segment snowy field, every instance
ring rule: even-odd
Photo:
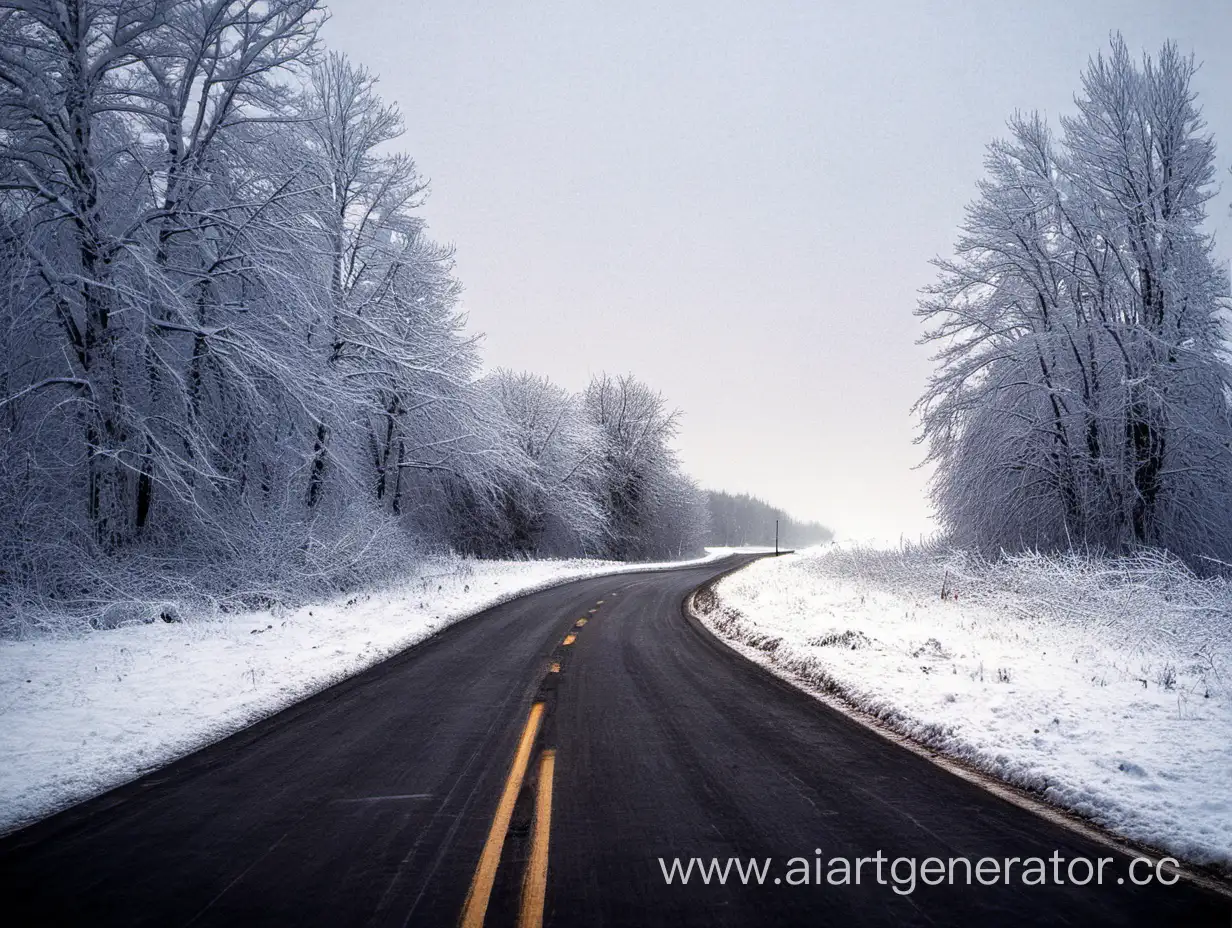
[[[992,566],[960,555],[829,547],[756,563],[719,583],[717,603],[701,603],[709,625],[745,653],[807,689],[838,696],[901,732],[1135,840],[1226,871],[1232,866],[1232,590],[1224,580],[1200,580],[1176,564],[1152,556],[1119,561],[1025,556]]]
[[[135,625],[78,635],[0,642],[0,832],[8,831],[122,783],[240,729],[409,646],[453,622],[523,593],[571,579],[667,565],[627,564],[590,560],[534,561],[486,561],[444,559],[427,561],[393,588],[284,611],[277,610]],[[711,549],[706,560],[725,555],[726,549]]]

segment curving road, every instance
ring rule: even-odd
[[[681,612],[684,596],[719,573],[750,559],[741,557],[708,565],[579,581],[511,601],[452,627],[375,668],[173,765],[0,841],[0,883],[7,923],[119,925],[458,925],[645,926],[668,925],[1232,925],[1232,901],[1191,884],[1134,886],[1126,879],[1129,860],[979,789],[835,713],[737,656]],[[922,885],[901,895],[889,872],[889,859],[1049,857],[1110,858],[1102,885]],[[771,858],[763,885],[744,885],[732,869],[726,882],[666,882],[659,858]],[[826,885],[830,858],[874,858],[879,851],[888,859],[878,884],[873,859],[863,864],[861,885]],[[804,870],[810,885],[786,885]]]

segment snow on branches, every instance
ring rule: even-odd
[[[952,259],[935,261],[940,273],[916,312],[932,325],[924,340],[936,346],[937,368],[917,406],[930,459],[938,464],[931,492],[939,515],[958,543],[989,549],[1163,546],[1188,559],[1232,555],[1232,418],[1222,313],[1229,309],[1227,276],[1212,259],[1210,239],[1201,229],[1206,201],[1213,195],[1214,151],[1189,84],[1197,65],[1171,45],[1137,63],[1117,35],[1109,52],[1094,59],[1084,73],[1075,116],[1062,118],[1059,138],[1038,114],[1013,116],[1008,138],[990,145],[978,198],[970,207]]]
[[[399,110],[381,100],[369,71],[321,47],[317,33],[325,13],[317,0],[0,0],[0,585],[63,598],[94,584],[100,571],[84,562],[147,558],[147,575],[227,562],[240,566],[227,584],[244,589],[243,569],[266,555],[298,583],[346,584],[373,563],[396,564],[406,553],[395,537],[476,552],[660,554],[685,544],[662,520],[691,520],[697,497],[667,446],[670,428],[627,454],[604,456],[611,443],[586,402],[537,377],[502,373],[477,381],[480,361],[474,337],[464,332],[451,248],[431,241],[418,212],[427,187],[413,160],[393,148],[404,132]],[[613,483],[641,483],[652,490],[635,523],[606,505]]]

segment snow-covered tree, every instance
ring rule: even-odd
[[[1226,556],[1232,548],[1232,431],[1221,313],[1228,307],[1226,277],[1212,259],[1210,238],[1201,230],[1205,204],[1212,194],[1213,150],[1189,85],[1196,65],[1169,43],[1157,56],[1136,64],[1118,36],[1109,53],[1090,62],[1074,116],[1063,120],[1059,142],[1038,115],[1011,119],[1009,139],[991,145],[977,201],[970,206],[954,259],[936,262],[942,273],[918,311],[934,325],[926,339],[938,345],[938,368],[918,405],[931,458],[938,464],[932,493],[940,518],[963,542],[989,547],[1092,545],[1112,549],[1156,543],[1186,556]]]
[[[681,548],[693,537],[690,489],[668,445],[675,420],[628,382],[629,416],[621,424],[596,418],[591,403],[530,374],[480,377],[476,339],[464,332],[452,248],[432,241],[419,211],[428,187],[410,156],[396,151],[404,123],[365,68],[320,47],[320,0],[0,0],[0,597],[99,595],[122,563],[150,583],[173,574],[231,590],[253,590],[289,575],[330,588],[398,562],[414,543],[486,554],[647,552]]]
[[[103,551],[117,551],[150,531],[156,520],[155,486],[169,499],[159,531],[176,532],[181,518],[196,519],[214,507],[200,495],[236,482],[233,464],[247,455],[233,408],[210,422],[210,387],[230,392],[221,405],[268,399],[268,378],[286,370],[279,353],[264,350],[279,342],[257,332],[275,317],[248,314],[268,265],[272,224],[295,214],[282,204],[296,185],[293,167],[270,160],[266,142],[280,120],[290,120],[279,78],[312,49],[316,3],[290,0],[256,4],[176,0],[45,3],[9,3],[0,28],[0,109],[3,113],[4,244],[24,286],[19,299],[34,310],[14,316],[30,338],[26,410],[48,401],[30,394],[52,388],[71,394],[49,407],[42,439],[58,448],[40,451],[49,484],[63,486],[84,505],[94,543]],[[265,292],[296,303],[304,289],[281,281]],[[80,453],[68,438],[81,429]]]
[[[385,104],[376,93],[376,77],[333,52],[314,65],[305,108],[309,170],[315,178],[315,214],[322,236],[323,257],[328,267],[329,308],[324,331],[315,343],[323,364],[352,395],[352,407],[322,414],[316,425],[307,499],[313,506],[321,493],[331,430],[356,429],[355,440],[367,445],[376,499],[400,512],[403,469],[440,467],[452,440],[469,434],[469,414],[461,395],[475,368],[474,341],[461,335],[462,319],[455,309],[460,287],[452,276],[453,250],[430,241],[416,212],[428,187],[408,155],[383,153],[383,148],[405,132],[397,107]]]
[[[799,547],[829,541],[834,533],[821,523],[796,520],[785,511],[747,493],[733,494],[721,491],[709,491],[706,495],[710,518],[709,543],[717,546],[774,545],[776,522],[779,530],[778,539],[782,547]]]
[[[595,490],[605,510],[609,549],[617,558],[645,559],[698,548],[706,529],[705,501],[697,485],[683,475],[671,442],[678,430],[680,412],[669,409],[662,395],[631,375],[613,376],[602,374],[592,378],[584,397],[591,420],[601,429],[602,467]]]
[[[141,305],[147,281],[126,273],[129,217],[109,210],[112,189],[141,184],[140,170],[126,154],[135,134],[122,116],[130,104],[123,76],[137,60],[139,44],[155,31],[171,5],[126,0],[101,3],[33,1],[0,3],[0,188],[3,192],[5,267],[12,282],[8,317],[26,323],[20,335],[26,365],[7,402],[51,403],[78,436],[69,441],[63,433],[37,451],[39,459],[79,460],[85,480],[74,487],[89,517],[94,541],[111,549],[128,533],[134,517],[131,474],[141,469],[145,445],[142,424],[134,414],[126,390],[126,355],[131,349],[133,306]],[[37,324],[22,305],[41,309]]]
[[[604,513],[593,491],[599,477],[601,436],[597,427],[585,414],[582,400],[540,375],[499,370],[485,380],[508,425],[508,433],[517,448],[533,466],[525,482],[506,486],[503,493],[511,548],[528,553],[590,553],[602,551],[604,542]]]

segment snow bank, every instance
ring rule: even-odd
[[[120,784],[246,726],[410,646],[451,623],[520,594],[581,577],[678,565],[621,564],[594,560],[530,561],[481,561],[453,558],[424,561],[394,587],[299,608],[130,625],[105,631],[0,642],[0,832],[9,831]],[[727,549],[711,549],[705,561],[726,555]]]
[[[1117,560],[1026,555],[991,564],[959,553],[912,549],[893,552],[831,547],[758,562],[718,583],[715,596],[698,604],[708,625],[749,656],[806,688],[838,696],[903,733],[1135,840],[1152,844],[1194,862],[1230,868],[1232,860],[1232,587],[1222,579],[1198,579],[1181,565],[1157,554]]]

